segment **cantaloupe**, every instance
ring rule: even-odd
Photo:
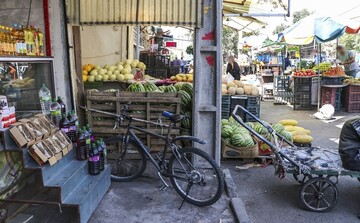
[[[223,88],[222,91],[223,96],[224,95],[228,94],[228,90]]]
[[[237,88],[235,87],[229,87],[228,90],[229,95],[235,95],[236,93]]]
[[[236,89],[236,94],[239,95],[243,95],[244,93],[244,89],[240,87]]]
[[[233,82],[229,82],[228,84],[227,82],[227,87],[230,88],[231,87],[235,87],[237,85]]]
[[[234,80],[234,83],[239,87],[243,88],[244,87],[244,83],[238,80]]]
[[[244,93],[247,95],[251,95],[251,91],[252,91],[251,85],[244,85]]]
[[[255,86],[251,86],[251,95],[252,95],[256,96],[259,95],[259,89]]]

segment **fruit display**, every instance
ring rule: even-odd
[[[222,126],[221,133],[223,141],[227,144],[237,147],[250,147],[255,145],[255,142],[250,133],[247,129],[243,127],[231,117],[228,119],[222,119],[221,122]]]
[[[222,94],[225,95],[249,95],[258,96],[259,94],[259,90],[256,86],[252,85],[244,84],[242,81],[236,80],[233,81],[226,84],[223,81],[222,88]]]
[[[120,61],[114,65],[110,65],[108,64],[102,67],[98,65],[88,64],[82,66],[82,72],[83,82],[96,82],[94,81],[103,82],[116,82],[114,81],[120,82],[129,81],[134,79],[133,70],[134,69],[146,70],[146,65],[138,60],[133,60],[127,59],[125,62]]]
[[[342,82],[345,84],[349,84],[360,85],[360,78],[355,78],[351,76],[346,76],[344,81]]]
[[[191,73],[187,74],[178,74],[174,76],[171,76],[170,79],[171,81],[182,82],[188,82],[192,83],[193,81],[193,74]]]
[[[25,89],[28,88],[34,88],[35,86],[35,79],[32,79],[28,77],[21,79],[12,80],[10,83],[3,85],[3,88],[9,88],[11,86],[13,88]]]
[[[313,67],[313,71],[318,72],[316,71],[320,71],[320,73],[322,73],[327,71],[331,68],[332,64],[328,62],[324,62],[319,64],[318,64]]]
[[[306,69],[308,70],[303,69],[301,70],[295,71],[293,74],[294,77],[311,77],[316,75],[315,72],[311,69]]]
[[[342,67],[338,66],[337,67],[333,67],[331,68],[327,71],[323,73],[323,76],[330,77],[340,77],[345,76],[345,73]]]

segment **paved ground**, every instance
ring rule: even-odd
[[[301,208],[299,201],[299,194],[300,186],[289,174],[286,179],[281,180],[274,176],[274,168],[270,166],[266,168],[257,167],[244,170],[240,170],[235,167],[242,164],[238,161],[226,161],[222,163],[223,168],[228,168],[237,186],[238,192],[246,207],[247,211],[252,223],[264,222],[275,223],[289,222],[294,223],[323,222],[347,222],[345,223],[359,222],[357,215],[360,211],[359,194],[360,183],[355,179],[348,177],[341,177],[338,186],[340,197],[337,205],[330,213],[314,213],[306,211]],[[301,126],[311,130],[314,137],[314,146],[318,146],[337,149],[337,143],[333,141],[339,137],[342,123],[356,114],[336,113],[335,115],[341,118],[329,123],[317,120],[310,116],[315,112],[297,111],[292,111],[292,109],[286,106],[273,106],[271,102],[267,102],[262,104],[262,119],[274,123],[284,118],[294,118],[298,120]]]
[[[92,216],[89,223],[174,223],[231,223],[235,222],[232,214],[229,208],[229,197],[224,193],[221,199],[215,204],[209,207],[198,207],[185,203],[181,210],[178,210],[182,201],[180,197],[172,187],[163,192],[158,191],[160,180],[156,177],[155,172],[147,171],[144,176],[132,182],[120,183],[113,182],[109,190]]]

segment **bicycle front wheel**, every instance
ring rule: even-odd
[[[111,137],[104,140],[107,147],[107,160],[109,165],[111,165],[111,179],[115,181],[122,182],[126,182],[131,181],[138,177],[142,175],[146,167],[146,162],[147,162],[145,153],[140,149],[137,144],[136,144],[130,140],[126,148],[123,145],[123,137],[119,136]]]
[[[181,197],[188,202],[197,206],[208,206],[218,201],[222,194],[224,186],[224,180],[219,167],[209,155],[203,151],[197,148],[183,148],[178,150],[179,157],[174,155],[170,158],[169,165],[170,180],[174,188]]]

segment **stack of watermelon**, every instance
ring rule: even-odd
[[[272,125],[272,128],[278,133],[286,139],[291,142],[292,142],[292,136],[290,132],[286,130],[282,124],[281,123],[277,123]],[[270,133],[268,131],[262,124],[258,123],[256,123],[253,128],[256,132],[266,137],[266,139],[272,142],[273,142],[273,135]]]
[[[221,132],[222,138],[225,143],[236,147],[247,147],[254,146],[255,144],[253,139],[250,133],[247,129],[243,127],[232,117],[228,118],[230,119],[222,119],[221,124],[222,122],[222,127]]]
[[[142,84],[138,82],[133,82],[127,89],[127,91],[132,92],[143,92],[166,93],[179,93],[182,95],[181,110],[181,114],[185,115],[187,118],[181,123],[183,128],[190,129],[192,128],[192,105],[193,91],[193,87],[192,83],[176,83],[175,85],[161,86],[157,87],[154,83],[150,82],[149,82]]]

